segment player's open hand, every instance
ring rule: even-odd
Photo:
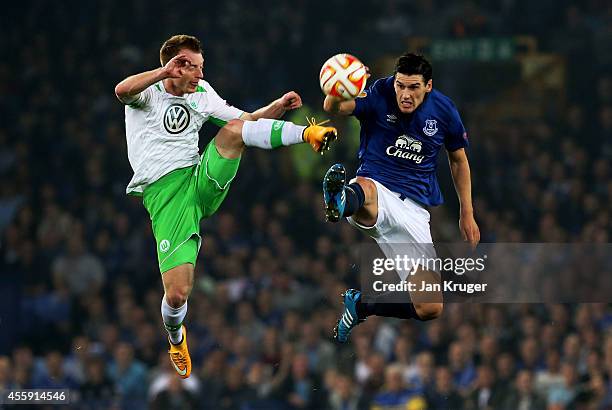
[[[474,250],[480,241],[480,233],[479,228],[472,214],[462,215],[459,220],[459,226],[460,230],[463,240],[469,243]]]
[[[279,100],[280,105],[282,106],[283,110],[287,111],[299,108],[302,106],[302,100],[300,96],[295,91],[290,91],[282,96]]]
[[[178,54],[167,62],[163,68],[166,78],[178,78],[182,77],[183,73],[183,69],[184,69],[192,63],[185,54]]]

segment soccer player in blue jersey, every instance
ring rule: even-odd
[[[333,165],[325,175],[323,183],[326,218],[331,222],[336,222],[345,217],[351,224],[375,239],[388,258],[393,257],[386,252],[387,244],[413,244],[418,249],[428,245],[433,252],[427,207],[440,205],[443,201],[436,175],[436,158],[442,146],[447,150],[451,172],[460,204],[459,228],[464,239],[475,247],[480,239],[479,229],[473,215],[471,192],[470,169],[465,149],[468,145],[467,135],[455,105],[448,97],[432,87],[432,66],[423,56],[409,53],[397,59],[394,75],[378,80],[355,100],[344,100],[331,96],[325,97],[324,108],[327,112],[355,116],[361,123],[359,158],[360,162],[356,177],[347,185],[345,168],[340,164]],[[361,300],[361,291],[349,289],[343,294],[344,310],[333,335],[341,343],[346,342],[352,329],[371,315],[408,319],[429,320],[439,317],[443,308],[441,293],[419,298],[417,292],[410,292],[410,301],[403,303],[366,302]],[[415,279],[440,283],[436,272],[428,272],[419,265]]]

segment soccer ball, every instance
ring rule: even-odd
[[[323,65],[320,72],[320,85],[324,94],[342,98],[346,100],[354,99],[364,90],[368,76],[367,70],[363,63],[355,57],[349,54],[337,54],[327,60]]]

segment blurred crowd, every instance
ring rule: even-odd
[[[612,37],[612,11],[604,1],[417,1],[237,2],[101,1],[88,5],[70,0],[59,4],[42,1],[14,3],[3,10],[0,44],[7,57],[0,62],[0,216],[0,391],[18,388],[69,388],[76,407],[86,409],[399,409],[612,409],[612,310],[607,304],[493,305],[446,304],[442,318],[428,323],[370,318],[355,330],[347,346],[332,344],[331,333],[341,310],[340,292],[359,285],[355,265],[357,246],[367,239],[347,224],[324,224],[320,188],[321,170],[340,159],[354,172],[357,135],[354,121],[339,122],[343,139],[330,156],[319,158],[298,147],[274,151],[248,151],[221,211],[202,223],[204,239],[186,321],[195,372],[185,382],[178,379],[170,366],[160,312],[162,290],[150,221],[139,199],[124,196],[132,173],[127,160],[122,106],[113,98],[113,86],[126,75],[157,66],[158,45],[172,33],[195,33],[205,43],[205,76],[222,96],[241,108],[254,109],[295,88],[312,108],[322,101],[316,78],[320,62],[340,49],[355,50],[372,60],[386,53],[403,51],[404,37],[416,34],[443,37],[532,34],[546,50],[569,56],[568,103],[564,116],[531,121],[472,123],[469,107],[458,105],[470,134],[475,211],[484,242],[609,242],[612,229],[610,206],[612,199],[612,79],[609,48]],[[435,239],[457,240],[457,207],[447,169],[442,165],[440,172],[448,204],[431,213]],[[204,129],[202,147],[214,134],[215,128]],[[314,112],[304,109],[294,116],[297,121]]]

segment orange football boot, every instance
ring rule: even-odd
[[[337,138],[337,130],[333,127],[323,127],[322,125],[328,122],[330,120],[327,120],[321,123],[317,124],[314,118],[310,119],[307,118],[309,125],[303,132],[303,138],[305,142],[309,143],[315,152],[323,153],[330,148],[330,144]]]
[[[177,373],[181,378],[185,379],[189,377],[191,373],[192,366],[187,343],[187,334],[185,326],[183,324],[182,328],[182,332],[183,338],[180,344],[176,345],[172,344],[169,339],[170,344],[170,348],[168,352],[169,353],[171,362]]]

